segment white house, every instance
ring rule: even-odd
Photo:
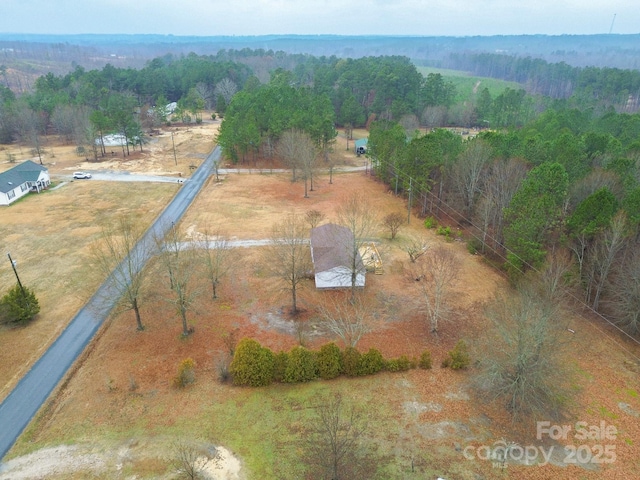
[[[20,198],[32,191],[39,192],[46,188],[50,185],[50,177],[47,168],[32,161],[28,160],[0,174],[0,205],[9,205]]]
[[[353,234],[349,228],[333,224],[325,224],[311,230],[311,254],[314,267],[315,284],[317,289],[336,288],[350,288],[352,284],[352,264],[353,255],[356,254],[356,279],[355,286],[364,288],[366,271],[361,257],[355,246]]]

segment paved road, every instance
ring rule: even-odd
[[[97,331],[114,306],[118,298],[117,288],[112,274],[73,319],[68,326],[16,386],[0,406],[0,459],[4,456],[40,408]],[[200,190],[208,177],[214,170],[214,163],[220,159],[220,149],[216,148],[182,187],[172,201],[159,216],[136,247],[133,258],[140,259],[140,269],[149,258],[148,249],[143,248],[149,242],[153,242],[153,237],[162,236],[176,222],[181,218]]]

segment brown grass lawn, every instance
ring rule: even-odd
[[[468,386],[475,369],[455,373],[438,365],[460,337],[475,346],[474,357],[492,354],[481,348],[483,332],[489,327],[480,307],[506,281],[477,256],[469,255],[463,242],[446,243],[462,259],[464,267],[452,301],[455,313],[434,339],[417,309],[415,287],[406,275],[407,257],[398,246],[409,232],[427,236],[432,244],[443,241],[414,217],[393,243],[385,231],[379,231],[380,249],[385,266],[384,275],[367,274],[366,294],[376,306],[378,328],[360,341],[359,350],[377,347],[386,356],[417,356],[427,347],[434,358],[434,369],[291,386],[279,385],[259,389],[237,388],[217,382],[216,363],[225,350],[224,334],[255,338],[276,351],[293,347],[299,340],[287,311],[290,297],[266,276],[261,248],[239,249],[233,271],[223,280],[219,300],[211,301],[205,279],[195,276],[202,293],[189,317],[196,333],[180,340],[180,322],[163,298],[168,290],[161,274],[154,275],[152,287],[157,299],[145,306],[142,317],[148,329],[137,333],[131,313],[114,316],[99,334],[80,366],[27,430],[10,454],[14,457],[59,444],[80,445],[86,452],[104,455],[105,470],[67,472],[46,478],[168,478],[168,455],[171,438],[194,437],[229,448],[242,462],[244,479],[302,479],[300,439],[310,415],[309,404],[322,393],[338,391],[367,411],[370,445],[376,445],[384,479],[419,479],[441,477],[449,479],[503,478],[524,479],[631,479],[640,477],[640,426],[634,412],[640,411],[638,372],[618,339],[593,319],[573,318],[567,337],[571,347],[566,359],[577,372],[572,381],[579,395],[569,424],[579,420],[595,426],[604,421],[619,428],[614,442],[617,462],[594,468],[510,465],[505,471],[492,468],[491,461],[465,460],[460,449],[492,444],[502,438],[524,445],[540,445],[535,438],[535,424],[512,425],[499,405],[478,404]],[[2,332],[1,345],[17,341],[42,349],[100,282],[86,262],[86,248],[99,232],[91,219],[115,208],[123,192],[76,182],[66,187],[27,200],[2,212],[2,242],[10,242],[26,281],[41,293],[44,318],[57,312],[48,333],[35,338],[43,319],[24,329]],[[318,179],[317,189],[304,200],[302,183],[292,183],[286,174],[247,173],[226,175],[221,182],[210,181],[178,227],[192,236],[209,227],[236,239],[267,238],[272,223],[288,212],[322,211],[330,222],[341,197],[353,191],[362,192],[375,212],[405,211],[406,205],[363,172],[337,174],[332,185],[325,174]],[[41,211],[54,210],[66,220],[39,227],[16,213],[13,223],[20,226],[20,238],[6,229],[5,213],[28,207],[42,201]],[[309,279],[301,294],[302,320],[312,326],[317,315],[317,306],[336,292],[317,292]],[[173,192],[150,186],[144,202],[127,204],[150,218]],[[178,391],[171,384],[180,360],[190,357],[196,361],[196,384]],[[26,260],[33,248],[48,248],[46,271],[57,279],[49,282]],[[312,349],[331,339],[309,328],[305,341]],[[335,152],[345,164],[361,161],[339,150],[347,147],[342,137]],[[79,196],[93,213],[70,205]],[[69,306],[55,310],[58,298],[69,297]],[[32,239],[43,228],[49,239]],[[27,238],[35,245],[18,249]],[[10,282],[10,276],[3,270],[2,282]],[[68,191],[77,193],[57,203]]]
[[[172,184],[132,184],[90,181],[69,183],[58,189],[38,195],[31,195],[0,211],[0,244],[17,262],[17,270],[23,283],[34,290],[41,306],[41,313],[26,327],[0,329],[0,396],[4,397],[19,378],[33,363],[61,331],[72,317],[94,292],[102,280],[98,271],[93,268],[89,246],[100,238],[101,225],[106,225],[111,217],[122,213],[133,215],[141,224],[149,224],[176,192],[177,186]],[[4,254],[0,269],[0,285],[6,288],[15,284],[14,274]],[[131,187],[136,188],[136,195],[131,195]]]
[[[121,149],[116,157],[108,156],[97,164],[78,157],[71,146],[62,145],[54,138],[48,138],[45,143],[44,165],[48,168],[55,186],[67,182],[59,188],[53,188],[39,195],[28,195],[9,207],[0,208],[0,245],[4,260],[0,261],[0,283],[3,292],[16,282],[5,252],[9,251],[18,264],[18,272],[23,282],[35,291],[41,306],[41,312],[35,321],[23,328],[0,329],[0,398],[4,398],[19,379],[57,336],[83,304],[94,292],[102,279],[91,264],[90,245],[98,239],[102,228],[119,215],[130,215],[143,225],[149,225],[177,191],[177,185],[166,184],[99,182],[94,180],[69,181],[74,170],[124,170],[136,173],[189,175],[189,165],[198,165],[211,149],[218,124],[212,122],[199,126],[176,128],[174,134],[178,164],[176,169],[170,132],[151,139],[141,154],[139,150],[123,160]],[[17,163],[29,159],[39,162],[25,145],[0,145],[0,171],[13,166],[6,160],[12,155]]]

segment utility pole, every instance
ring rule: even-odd
[[[173,149],[174,159],[176,167],[177,165],[177,159],[175,146],[174,137],[174,132],[171,132],[172,141]]]
[[[406,223],[410,224],[411,212],[412,192],[412,177],[410,177],[410,183],[408,191],[408,222]]]
[[[23,286],[19,278],[16,268],[16,262],[11,258],[10,253],[6,253],[10,261],[13,270],[17,280],[19,286],[22,292],[23,296],[27,297]]]

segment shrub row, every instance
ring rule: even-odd
[[[236,347],[229,371],[235,385],[246,386],[264,386],[273,382],[292,383],[308,382],[318,378],[327,380],[343,375],[353,377],[371,375],[384,371],[396,372],[405,371],[416,368],[430,369],[432,365],[430,351],[424,351],[418,360],[404,356],[386,360],[378,349],[372,348],[363,354],[351,346],[342,350],[334,343],[325,344],[317,351],[312,351],[300,346],[293,347],[289,352],[280,352],[276,354],[253,339],[245,338]],[[468,354],[466,365],[460,366],[459,355],[450,353],[443,365],[456,369],[468,365]],[[454,363],[451,358],[456,359]]]

